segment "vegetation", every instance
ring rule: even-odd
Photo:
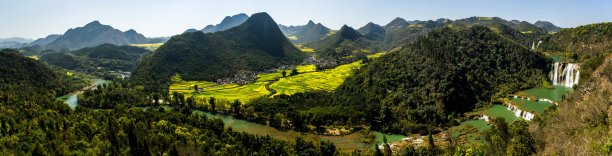
[[[332,30],[319,23],[315,24],[313,21],[309,21],[306,25],[296,26],[289,26],[279,25],[280,30],[287,36],[289,36],[290,41],[295,44],[301,44],[313,42],[320,40],[328,36],[326,35]]]
[[[447,122],[447,116],[453,113],[461,113],[470,111],[475,108],[489,107],[495,98],[502,97],[519,90],[534,87],[540,84],[541,80],[546,78],[548,65],[551,61],[545,58],[543,54],[531,52],[527,48],[497,34],[485,27],[474,26],[470,28],[444,28],[434,32],[399,51],[389,53],[358,70],[345,81],[335,92],[334,104],[340,106],[346,106],[363,111],[365,120],[382,130],[406,133],[411,132],[422,132],[427,125],[436,125]]]
[[[130,46],[141,47],[146,49],[150,51],[154,51],[162,45],[165,43],[148,43],[146,44],[130,44]]]
[[[33,59],[25,57],[14,50],[6,49],[0,51],[0,76],[0,83],[4,84],[0,88],[12,90],[34,90],[38,92],[50,93],[48,94],[59,96],[86,86],[86,82],[84,80],[74,77],[66,75],[66,73],[57,73],[43,64]]]
[[[130,46],[118,46],[110,44],[103,44],[96,47],[88,48],[84,48],[70,52],[55,52],[47,53],[41,56],[40,60],[66,69],[73,70],[89,71],[101,69],[113,71],[132,71],[137,65],[141,58],[143,58],[151,53],[150,51],[141,48]]]
[[[118,82],[92,90],[85,91],[79,102],[89,106],[91,102],[97,102],[103,106],[113,108],[96,111],[79,106],[73,111],[67,105],[60,101],[49,90],[62,90],[64,82],[48,68],[34,60],[25,57],[13,50],[1,50],[0,55],[0,70],[2,74],[0,94],[0,122],[2,126],[0,130],[0,151],[7,155],[166,155],[186,155],[190,154],[199,155],[209,154],[220,155],[246,155],[255,153],[267,155],[338,155],[335,146],[329,142],[313,142],[298,138],[290,142],[273,139],[268,136],[256,136],[224,128],[224,123],[218,119],[209,119],[205,116],[191,113],[191,108],[178,105],[171,110],[166,110],[161,107],[148,107],[145,112],[142,108],[132,107],[125,104],[145,104],[152,100],[142,95],[142,91],[133,88],[128,82]],[[15,79],[19,75],[19,80]]]
[[[295,48],[281,32],[276,24],[270,16],[265,13],[257,13],[250,17],[247,21],[240,25],[229,30],[216,33],[211,33],[193,32],[175,36],[168,41],[155,52],[144,60],[133,73],[132,79],[136,84],[144,86],[146,92],[158,92],[166,94],[166,90],[170,85],[170,76],[176,73],[180,74],[186,81],[204,81],[215,82],[218,78],[232,77],[237,73],[241,71],[261,71],[285,64],[294,64],[305,58],[305,54]]]
[[[276,82],[271,84],[270,88],[276,91],[276,95],[282,95],[280,94],[290,95],[301,92],[305,92],[319,90],[327,91],[329,92],[335,90],[355,69],[359,68],[362,64],[358,62],[342,65],[335,68],[318,72],[312,72],[301,74],[294,76],[281,78]],[[309,66],[312,68],[313,66]]]

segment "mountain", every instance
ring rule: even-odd
[[[411,24],[409,23],[404,19],[399,17],[396,18],[386,25],[383,27],[387,30],[391,30],[399,28],[408,26],[409,25]]]
[[[283,65],[299,63],[307,56],[291,44],[279,29],[277,23],[266,13],[255,13],[242,24],[228,30],[214,33],[192,32],[174,36],[152,54],[144,59],[138,66],[134,72],[132,78],[135,82],[146,87],[148,91],[160,91],[167,90],[170,81],[170,77],[174,74],[180,74],[184,80],[196,80],[215,81],[221,78],[232,77],[237,73],[241,71],[260,71]]]
[[[148,39],[142,35],[131,29],[125,32],[115,29],[108,25],[102,25],[99,21],[94,21],[82,27],[78,27],[67,31],[60,37],[54,41],[46,45],[45,48],[50,49],[77,49],[87,47],[91,47],[107,43],[118,45],[134,44],[147,43]]]
[[[142,48],[124,45],[123,46],[119,46],[111,44],[103,44],[98,46],[85,48],[70,52],[56,52],[46,53],[40,56],[40,61],[43,61],[53,65],[72,70],[78,69],[79,70],[91,70],[96,69],[99,67],[110,70],[131,71],[138,65],[138,61],[151,53],[150,51]]]
[[[559,27],[550,22],[546,21],[537,21],[533,24],[536,26],[540,28],[542,28],[549,32],[557,32],[564,28],[561,28]]]
[[[361,33],[346,25],[344,25],[341,29],[334,34],[328,37],[318,41],[306,44],[304,46],[314,49],[317,58],[331,60],[338,60],[349,57],[362,52],[377,51],[372,48],[372,42],[364,38]]]
[[[326,27],[320,23],[315,24],[311,19],[306,25],[296,26],[289,26],[279,25],[280,30],[289,38],[291,42],[297,44],[301,44],[308,43],[320,40],[328,36],[332,31],[332,30]]]
[[[23,90],[31,89],[38,90],[44,90],[43,93],[50,93],[54,95],[59,95],[67,93],[73,89],[66,79],[49,68],[45,64],[41,63],[36,60],[26,57],[18,53],[17,51],[9,49],[0,50],[0,74],[0,82],[2,90],[8,90],[20,88]]]
[[[362,110],[367,113],[365,121],[370,121],[381,129],[401,133],[419,132],[426,133],[424,129],[427,124],[437,124],[447,122],[447,115],[455,113],[463,113],[489,104],[492,99],[499,98],[518,90],[538,86],[546,79],[551,60],[541,53],[533,52],[527,48],[485,27],[478,26],[453,28],[445,27],[431,32],[411,44],[402,46],[400,50],[391,52],[358,69],[340,86],[334,92],[334,104],[351,107],[355,110]],[[380,112],[384,112],[385,118],[381,118]]]
[[[386,32],[384,28],[382,26],[369,22],[369,23],[362,27],[358,29],[358,33],[359,31],[366,39],[374,41],[383,40],[385,36]]]
[[[214,25],[209,25],[202,29],[201,31],[206,32],[204,33],[209,33],[227,30],[231,28],[239,25],[245,22],[249,17],[249,16],[243,13],[242,13],[231,16],[226,16],[219,24],[212,26]]]
[[[439,28],[446,26],[453,21],[446,19],[442,19],[434,21],[431,20],[427,21],[422,21],[417,23],[406,25],[403,19],[397,18],[385,26],[386,34],[382,42],[378,47],[382,50],[388,51],[413,42],[430,32]]]
[[[37,45],[44,46],[56,40],[63,35],[57,34],[51,34],[53,35],[48,35],[48,36],[44,38],[40,38],[30,43],[29,45],[34,46],[32,45]]]
[[[9,41],[21,43],[29,43],[33,41],[32,39],[28,39],[19,37],[12,37],[10,38],[0,38],[0,42],[9,42]]]

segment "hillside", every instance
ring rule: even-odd
[[[213,25],[208,25],[200,31],[207,33],[210,33],[222,31],[227,30],[234,27],[239,25],[245,22],[249,17],[249,16],[243,13],[242,13],[231,16],[226,16],[219,24]],[[189,30],[185,32],[189,32],[191,30]]]
[[[317,58],[331,60],[338,60],[352,56],[358,53],[373,51],[377,51],[372,46],[372,42],[364,38],[362,34],[350,27],[345,24],[341,29],[334,34],[321,40],[303,45],[314,49]]]
[[[120,46],[109,44],[103,44],[98,46],[89,48],[84,48],[70,52],[53,52],[44,54],[40,56],[40,60],[66,69],[75,70],[91,70],[96,69],[99,67],[110,70],[131,71],[139,64],[137,62],[152,52],[142,48],[124,45],[125,46]]]
[[[147,43],[149,40],[142,35],[131,29],[125,32],[123,32],[108,25],[103,25],[97,21],[93,21],[82,27],[78,27],[67,31],[60,37],[54,41],[44,46],[49,49],[78,49],[80,48],[97,46],[102,44],[107,43],[118,45],[122,45],[143,43]]]
[[[148,57],[144,59],[134,72],[132,79],[136,82],[146,87],[151,91],[161,91],[165,90],[169,87],[170,77],[175,73],[179,74],[186,80],[202,80],[216,82],[217,79],[228,77],[232,77],[240,71],[261,71],[282,65],[299,63],[305,58],[305,54],[300,51],[292,45],[279,29],[275,21],[266,13],[258,13],[252,15],[247,21],[240,25],[228,30],[216,33],[206,33],[198,32],[186,33],[179,35],[173,37]]]
[[[289,26],[279,25],[280,30],[289,38],[292,43],[297,44],[301,44],[308,43],[320,40],[328,36],[332,30],[326,27],[320,23],[315,24],[313,21],[309,21],[306,25],[296,26]]]
[[[563,29],[545,40],[544,44],[547,51],[563,56],[569,56],[569,61],[576,62],[581,64],[580,73],[580,82],[575,88],[574,92],[566,95],[563,101],[556,107],[551,108],[541,119],[532,124],[531,132],[535,137],[540,145],[537,152],[543,155],[609,155],[612,138],[609,132],[612,128],[610,125],[610,107],[612,103],[612,73],[612,55],[609,54],[612,50],[610,41],[612,41],[612,23],[607,23],[598,23],[581,26],[574,28],[569,28]]]
[[[385,26],[386,34],[382,42],[379,46],[381,50],[390,50],[396,48],[400,46],[406,45],[415,41],[420,37],[425,35],[429,32],[447,25],[453,21],[447,20],[438,20],[434,21],[430,20],[406,25],[401,23],[406,20],[400,19],[395,19]]]
[[[382,41],[384,38],[386,34],[386,32],[384,28],[382,26],[369,22],[369,23],[362,27],[357,30],[359,32],[363,35],[363,37],[369,40],[374,41]]]
[[[548,65],[551,61],[542,54],[533,52],[523,46],[496,33],[485,27],[474,26],[469,28],[444,28],[432,32],[398,51],[389,53],[356,71],[335,91],[333,104],[343,106],[349,106],[356,110],[361,110],[365,112],[365,121],[371,121],[371,125],[378,125],[383,131],[406,132],[425,132],[423,128],[430,124],[445,123],[448,114],[468,112],[475,108],[488,106],[495,97],[501,97],[518,90],[540,85],[547,75]],[[381,112],[385,112],[385,117],[381,117]]]
[[[45,94],[49,93],[52,95],[61,95],[79,88],[78,84],[70,84],[69,80],[63,75],[58,74],[43,64],[33,59],[25,57],[14,50],[5,49],[0,51],[0,74],[0,81],[2,90],[28,90],[30,89],[40,91]]]
[[[564,28],[561,28],[559,27],[550,22],[546,21],[537,21],[532,25],[538,26],[536,27],[542,28],[549,32],[557,32]]]

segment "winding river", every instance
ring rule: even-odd
[[[230,128],[256,135],[269,135],[270,137],[282,140],[291,141],[300,136],[312,140],[327,140],[333,142],[336,146],[338,148],[343,151],[350,152],[356,150],[361,150],[363,151],[375,148],[373,144],[368,144],[363,142],[364,137],[361,133],[357,132],[348,135],[336,136],[319,135],[308,133],[303,133],[291,130],[279,130],[275,128],[257,123],[239,119],[230,116],[219,114],[215,114],[199,110],[193,110],[193,114],[198,114],[205,115],[210,118],[216,118],[221,119],[224,123],[226,128]],[[376,137],[375,140],[379,145],[383,143],[383,136],[387,138],[388,142],[396,142],[408,137],[403,135],[385,134],[377,131],[373,131]],[[84,91],[76,91],[69,94],[57,98],[63,101],[73,109],[78,105],[77,95]],[[98,79],[91,79],[95,82],[90,86],[95,86],[112,82],[113,81]],[[165,105],[164,109],[173,109],[170,107]]]

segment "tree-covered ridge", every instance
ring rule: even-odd
[[[544,29],[549,32],[557,32],[564,28],[561,28],[559,27],[550,22],[546,21],[537,21],[533,24],[536,26]]]
[[[364,38],[361,33],[346,25],[344,25],[339,31],[332,35],[324,39],[304,45],[315,50],[316,57],[320,59],[334,60],[338,60],[352,56],[358,53],[368,52],[372,51],[375,52],[377,51],[372,42]]]
[[[312,42],[320,40],[326,37],[332,30],[326,27],[320,23],[316,23],[316,25],[313,21],[309,21],[306,25],[296,26],[289,26],[279,25],[280,30],[288,37],[289,37],[291,42],[297,44],[309,43]]]
[[[148,91],[152,91],[165,92],[169,85],[171,75],[178,73],[187,81],[202,80],[214,82],[218,79],[226,77],[231,77],[241,71],[260,71],[283,65],[298,63],[304,59],[306,55],[291,44],[279,29],[277,23],[266,13],[258,13],[252,15],[247,21],[238,26],[222,32],[212,33],[193,32],[175,36],[159,48],[152,54],[143,60],[133,74],[133,80],[137,83],[145,86]]]
[[[369,23],[362,27],[357,30],[359,32],[363,35],[363,37],[369,40],[374,41],[381,41],[384,39],[386,32],[386,31],[382,26],[369,22]]]
[[[66,69],[75,70],[89,70],[96,69],[99,67],[110,70],[131,71],[137,66],[140,60],[151,53],[151,52],[143,48],[124,45],[120,46],[109,44],[103,44],[98,46],[89,48],[84,48],[70,52],[57,52],[59,51],[45,53],[40,58],[40,60]]]
[[[397,25],[404,22],[398,22],[398,21],[398,18],[385,26],[386,34],[382,42],[378,46],[382,50],[391,50],[411,43],[415,41],[421,37],[432,31],[450,24],[451,20],[442,19],[434,21],[430,20],[426,21],[413,22],[411,25],[408,21],[409,24]],[[400,21],[406,21],[401,19]]]
[[[61,75],[55,72],[43,64],[33,59],[25,57],[14,50],[6,49],[0,51],[0,83],[4,84],[0,88],[5,91],[32,90],[43,93],[49,93],[52,95],[61,95],[77,89],[84,86],[77,85],[77,82],[71,82],[72,79],[66,75]]]
[[[542,47],[544,51],[562,52],[570,52],[578,54],[582,58],[592,58],[605,53],[612,47],[610,43],[612,42],[612,22],[605,23],[598,23],[581,26],[574,28],[567,28],[562,30],[555,34],[548,37],[543,40],[543,47]]]
[[[550,60],[545,58],[543,54],[530,51],[525,47],[496,33],[485,27],[475,26],[468,28],[443,28],[430,33],[399,51],[387,54],[358,70],[345,81],[335,92],[334,104],[351,106],[356,110],[362,110],[367,112],[366,121],[372,121],[374,125],[380,125],[381,129],[399,132],[409,132],[422,131],[424,126],[428,124],[436,125],[447,121],[447,115],[466,112],[478,107],[485,107],[491,104],[495,98],[501,97],[521,89],[534,87],[545,81]]]

